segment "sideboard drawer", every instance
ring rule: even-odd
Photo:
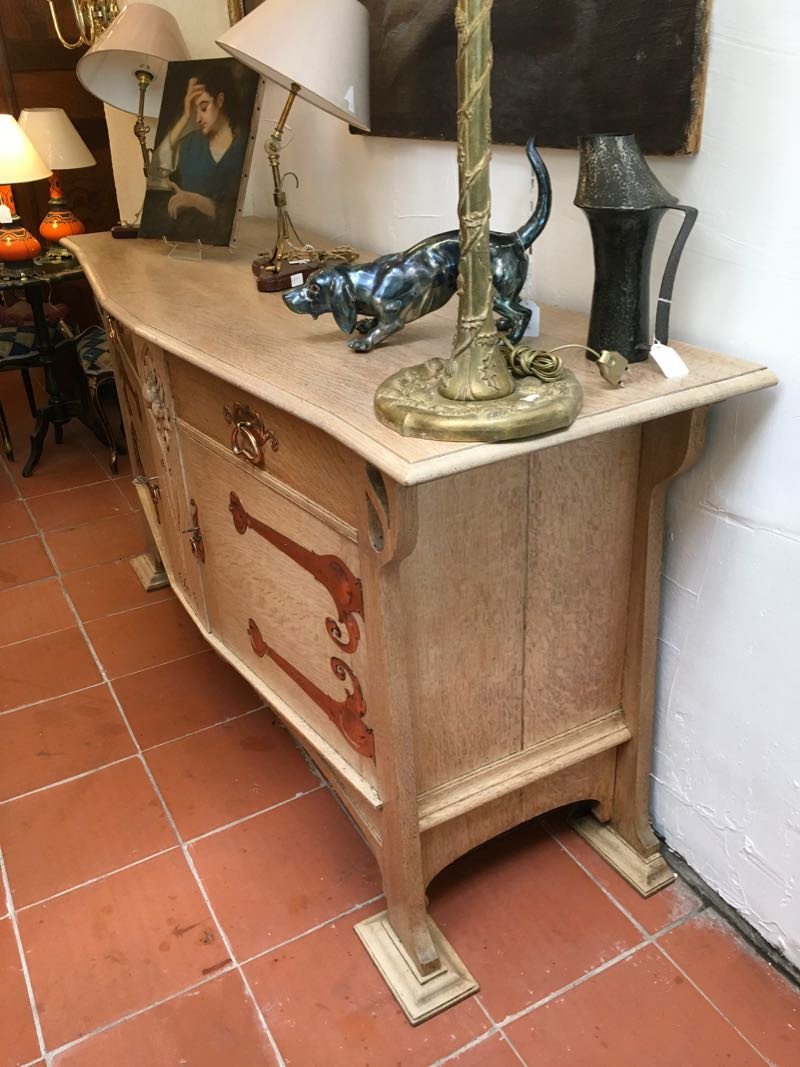
[[[353,465],[358,459],[338,442],[309,424],[235,386],[229,385],[184,361],[171,359],[170,367],[177,417],[230,450],[232,459],[244,468],[267,472],[351,525],[355,525],[355,501],[353,495]]]
[[[376,783],[375,752],[377,741],[369,725],[366,676],[367,658],[357,544],[265,484],[258,474],[244,467],[215,444],[205,444],[192,432],[180,431],[188,490],[194,503],[202,546],[203,578],[210,631],[297,714],[293,724],[310,745],[318,735],[371,785]]]

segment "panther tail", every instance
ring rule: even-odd
[[[526,147],[526,152],[537,180],[538,190],[538,200],[532,216],[516,233],[525,249],[529,248],[544,229],[550,214],[552,203],[552,189],[549,174],[544,162],[535,148],[535,135],[528,140]]]

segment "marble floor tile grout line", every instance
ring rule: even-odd
[[[710,1006],[769,1067],[775,1067],[774,1063],[738,1028],[726,1014],[689,974],[684,968],[679,965],[661,943],[655,943],[656,948]]]
[[[46,1048],[40,1019],[27,960],[25,953],[20,931],[12,893],[2,849],[0,846],[0,876],[9,920],[13,932],[27,993],[40,1053],[44,1058]]]

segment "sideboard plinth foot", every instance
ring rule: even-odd
[[[592,815],[583,815],[570,820],[570,825],[587,843],[643,897],[648,897],[673,882],[676,876],[658,851],[649,856],[643,856],[609,825],[603,825]]]
[[[131,559],[130,564],[146,592],[154,591],[169,586],[170,582],[162,563],[148,553],[144,553]]]
[[[356,925],[355,931],[412,1025],[417,1025],[476,992],[480,988],[434,922],[429,919],[431,935],[438,951],[441,967],[428,975],[422,975],[398,939],[389,921],[388,912],[384,911]]]

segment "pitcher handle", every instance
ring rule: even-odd
[[[669,342],[669,322],[672,296],[678,265],[686,242],[698,216],[698,208],[678,204],[672,209],[684,212],[684,220],[677,235],[666,264],[659,294],[655,324],[655,339],[665,345]]]

